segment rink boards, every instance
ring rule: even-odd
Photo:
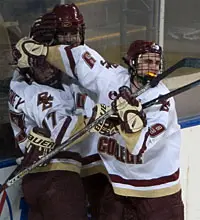
[[[183,197],[185,205],[185,220],[200,220],[200,193],[199,189],[200,183],[199,171],[200,167],[200,116],[197,116],[180,121],[182,129],[182,138],[181,161],[181,177],[183,192]],[[24,201],[20,186],[20,182],[18,182],[4,192],[0,196],[0,220],[27,220],[27,216],[28,208]],[[12,171],[15,169],[16,165],[15,160],[11,158],[0,162],[0,183],[2,184]]]

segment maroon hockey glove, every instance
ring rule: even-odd
[[[39,160],[43,157],[50,153],[55,147],[55,143],[50,138],[50,133],[46,130],[38,127],[34,127],[32,131],[29,133],[28,138],[26,149],[23,161],[22,162],[22,167],[27,167],[33,164]],[[46,163],[39,166],[44,166],[48,164],[48,162],[44,162]]]

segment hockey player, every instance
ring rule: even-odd
[[[110,176],[116,194],[130,197],[134,205],[134,197],[145,198],[140,200],[142,205],[152,201],[153,205],[148,213],[147,207],[139,214],[140,206],[135,207],[139,219],[150,218],[155,219],[160,217],[165,212],[163,216],[174,219],[183,218],[183,207],[180,190],[179,179],[179,159],[180,137],[180,129],[177,123],[177,117],[173,99],[170,99],[161,105],[155,106],[146,110],[147,118],[147,126],[138,133],[140,135],[134,135],[136,144],[125,144],[118,136],[116,139],[129,149],[124,156],[116,154],[114,156],[110,155],[110,149],[109,145],[113,146],[114,141],[112,139],[100,138],[99,146],[103,144],[99,149]],[[152,42],[136,41],[130,47],[125,60],[129,67],[130,78],[125,69],[119,66],[113,66],[108,63],[98,54],[90,48],[85,45],[79,46],[72,48],[65,45],[54,47],[37,46],[32,40],[28,41],[25,39],[18,43],[20,49],[21,44],[28,46],[29,57],[34,57],[40,55],[40,59],[45,57],[48,61],[79,81],[86,88],[96,93],[101,103],[107,100],[109,105],[111,101],[109,99],[120,86],[125,85],[129,87],[134,91],[139,88],[154,77],[160,72],[162,51],[160,47]],[[146,92],[138,98],[145,102],[169,91],[161,82],[157,87]],[[124,148],[115,144],[115,152],[124,152]],[[19,49],[22,54],[21,61],[27,60],[26,55]],[[162,207],[166,203],[170,207],[163,211]],[[40,49],[39,54],[32,50],[33,48],[37,51],[36,47]],[[115,156],[115,167],[112,163]],[[52,54],[57,54],[57,57],[53,57]],[[156,205],[158,209],[154,207],[154,200]],[[172,199],[174,204],[169,203]],[[48,56],[45,55],[48,49]],[[23,62],[19,62],[23,67]],[[161,204],[159,208],[156,204]],[[157,210],[153,214],[153,209]],[[179,212],[180,217],[177,216]]]
[[[128,139],[125,144],[123,139],[119,137],[109,138],[103,137],[99,139],[98,148],[110,177],[115,193],[119,195],[128,197],[130,202],[131,210],[136,215],[138,219],[184,219],[183,209],[183,203],[181,198],[180,183],[180,163],[179,159],[180,147],[180,126],[178,125],[174,99],[170,98],[161,104],[149,108],[145,110],[147,117],[147,126],[140,131],[133,133],[131,143]],[[116,71],[110,71],[110,75],[106,74],[102,71],[97,73],[95,71],[101,65],[101,61],[96,53],[86,46],[80,46],[70,49],[66,46],[60,46],[58,52],[60,55],[53,60],[51,56],[51,51],[54,51],[55,47],[48,48],[43,46],[39,46],[42,52],[38,55],[46,56],[46,59],[50,61],[71,76],[78,79],[83,85],[92,90],[97,92],[100,100],[102,96],[105,100],[110,91],[116,91],[115,84],[115,79],[120,80],[125,85],[130,87],[133,92],[146,83],[158,74],[161,74],[160,70],[162,62],[162,51],[160,46],[151,42],[137,41],[132,43],[127,53],[125,60],[129,67],[130,79],[124,80],[126,74],[120,79],[121,74],[117,75],[113,73]],[[148,90],[138,97],[142,103],[150,100],[169,91],[161,81],[156,87]],[[84,54],[84,50],[90,54],[89,59],[85,59]],[[38,56],[31,49],[28,56]],[[23,40],[17,45],[26,44],[27,40]],[[32,41],[32,48],[36,48],[36,44]],[[70,63],[74,58],[74,69]],[[60,67],[54,60],[60,61],[61,65]],[[117,98],[116,105],[117,107],[120,101]],[[22,50],[23,59],[27,60]],[[123,120],[124,113],[120,117]],[[47,56],[45,51],[49,50]],[[59,60],[59,56],[63,57]],[[30,65],[25,61],[26,65]],[[65,53],[69,50],[71,52]],[[126,106],[123,111],[125,112]]]
[[[10,120],[16,141],[24,155],[22,163],[22,167],[26,167],[32,164],[53,150],[58,145],[63,143],[71,135],[81,129],[88,123],[89,119],[85,119],[86,112],[79,112],[78,117],[75,107],[74,98],[70,87],[61,83],[61,72],[46,62],[41,65],[43,66],[25,69],[19,69],[15,71],[10,84],[9,101],[9,108]],[[80,176],[80,172],[82,164],[81,152],[81,148],[87,147],[88,142],[84,142],[79,145],[75,145],[66,151],[62,151],[49,161],[36,169],[30,174],[24,177],[22,183],[22,187],[25,199],[30,206],[29,219],[40,220],[55,219],[59,220],[68,219],[80,220],[87,219],[86,210],[85,195]],[[92,118],[98,117],[97,112],[101,112],[100,104],[93,110]],[[94,105],[92,101],[90,103],[87,99],[87,105],[91,105],[91,110]],[[106,107],[102,106],[104,112]],[[92,131],[96,132],[95,127]]]
[[[73,47],[80,45],[84,45],[85,31],[85,25],[83,17],[81,13],[75,4],[68,4],[62,5],[55,6],[52,12],[45,14],[41,17],[37,19],[34,23],[31,29],[31,37],[38,42],[50,45],[64,44],[69,45]],[[111,217],[108,213],[104,207],[110,206],[110,213],[113,213],[112,209],[114,210],[118,210],[118,212],[115,211],[115,218],[120,217],[120,213],[122,213],[122,207],[116,199],[111,186],[106,176],[107,174],[106,170],[101,160],[96,147],[95,148],[92,144],[88,144],[88,147],[83,149],[81,153],[83,160],[83,166],[81,172],[83,179],[84,186],[87,194],[90,205],[90,209],[93,219],[99,219],[101,214],[101,219],[111,219]],[[102,63],[101,66],[103,71],[107,72],[110,74],[109,68],[117,67],[111,65],[105,61],[102,57],[98,57],[100,58]],[[97,97],[96,92],[89,90],[85,91],[96,103],[101,100]],[[81,106],[87,109],[87,103],[84,104],[85,97],[81,93],[77,100],[82,100]],[[89,143],[96,143],[98,139],[98,135],[94,134],[91,134]],[[92,60],[86,53],[85,58],[89,65],[92,65]],[[119,68],[120,72],[122,70]],[[65,25],[70,24],[72,25]],[[84,64],[88,65],[87,63]]]
[[[111,186],[106,177],[99,173],[105,172],[105,168],[103,168],[102,163],[98,154],[97,153],[97,147],[92,148],[90,142],[96,143],[97,138],[92,133],[92,137],[89,142],[84,140],[80,144],[88,147],[82,148],[81,155],[83,158],[83,164],[82,175],[85,177],[83,182],[87,193],[89,201],[91,205],[91,210],[92,218],[97,219],[102,219],[106,217],[106,219],[121,219],[119,215],[122,215],[123,207],[120,202],[116,199]],[[40,18],[35,23],[31,29],[31,36],[35,39],[46,44],[50,44],[48,29],[44,29],[46,34],[41,32],[43,27],[38,28],[38,25],[40,25]],[[53,10],[65,17],[66,16],[62,11],[64,7],[64,12],[67,11],[75,10],[75,15],[79,14],[79,13],[74,5],[67,5],[63,6],[57,7]],[[88,106],[88,99],[86,99],[85,105],[83,105],[85,98],[80,94],[82,96],[75,96],[75,102],[81,104],[75,107],[84,108]],[[53,15],[49,14],[44,15],[41,19],[42,19],[42,25],[45,23],[46,19],[50,19],[54,18],[54,12]],[[63,30],[63,35],[68,32],[60,28],[59,33]],[[18,57],[21,55],[16,52],[14,56]],[[71,44],[70,37],[66,43]],[[74,85],[69,87],[72,88],[72,92],[74,92]],[[54,28],[51,26],[50,32],[54,31]],[[111,209],[108,213],[107,209],[108,205]],[[65,39],[65,37],[58,36],[62,39]],[[76,28],[76,22],[73,22],[73,23]],[[69,18],[73,20],[73,16]],[[81,23],[81,27],[85,26]],[[38,33],[38,29],[41,31]],[[92,108],[90,107],[90,113]],[[112,218],[111,215],[115,215]],[[84,35],[79,34],[83,37]],[[60,25],[62,26],[62,22]],[[54,36],[57,40],[56,36]],[[79,30],[79,28],[76,29]],[[101,215],[101,217],[98,216]]]
[[[62,85],[59,78],[60,75],[55,68],[44,62],[42,67],[33,69],[16,71],[10,84],[9,103],[9,108],[10,120],[14,133],[15,139],[24,155],[24,159],[21,165],[25,168],[44,156],[51,151],[58,145],[65,141],[74,130],[82,119],[71,115],[74,107],[74,101],[69,89],[69,87]],[[30,174],[24,177],[22,183],[22,187],[25,199],[29,205],[29,220],[66,219],[87,219],[86,212],[84,192],[80,177],[81,158],[78,147],[74,147],[72,150],[61,152],[44,166],[37,168]],[[41,78],[40,74],[44,75]],[[76,209],[71,208],[76,206]],[[43,85],[37,84],[42,83]]]
[[[159,219],[184,220],[184,206],[182,201],[180,181],[180,156],[181,136],[177,116],[174,99],[171,98],[161,103],[144,110],[147,117],[147,126],[143,128],[139,138],[135,145],[130,146],[129,151],[133,155],[132,162],[136,164],[129,167],[130,175],[125,170],[124,175],[113,175],[111,178],[114,183],[116,188],[115,192],[124,196],[128,194],[127,200],[129,207],[126,211],[126,215],[125,219],[142,219],[157,220]],[[140,88],[153,78],[162,73],[162,48],[158,45],[152,42],[146,42],[142,40],[138,40],[131,44],[124,59],[125,62],[128,66],[131,79],[131,87],[132,91]],[[158,96],[170,92],[161,81],[156,87],[148,90],[138,97],[142,103],[146,102]],[[122,191],[119,189],[123,186]]]

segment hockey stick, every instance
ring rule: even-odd
[[[143,104],[142,105],[143,109],[147,108],[153,105],[163,103],[161,102],[171,97],[175,96],[188,90],[200,85],[200,79],[198,80],[197,80],[191,83],[174,90],[166,94],[162,95],[161,95],[158,97]]]
[[[26,175],[31,171],[38,166],[51,158],[65,148],[66,148],[66,146],[71,144],[87,132],[93,127],[101,121],[106,119],[114,113],[112,109],[88,125],[72,136],[69,139],[59,146],[53,151],[29,167],[26,168],[20,172],[15,176],[7,181],[2,185],[2,189],[5,189],[13,184],[20,179]],[[147,90],[152,87],[154,87],[164,78],[177,69],[184,67],[200,68],[200,59],[196,58],[184,58],[174,65],[169,68],[160,75],[152,80],[152,81],[148,83],[141,89],[134,93],[133,94],[134,98],[138,96]],[[156,101],[159,97],[151,101],[157,102]],[[2,192],[1,188],[0,190],[0,194]],[[147,103],[143,104],[147,106]]]
[[[5,184],[0,185],[0,195],[7,187],[5,183],[9,181],[9,180],[13,178],[20,172],[21,168],[21,167],[19,164],[10,175],[9,175],[4,183]],[[17,160],[19,159],[16,159],[16,164],[18,164]]]
[[[150,88],[151,87],[155,87],[159,82],[165,78],[170,74],[176,70],[180,68],[200,68],[200,59],[198,58],[184,58],[182,59],[172,66],[170,67],[165,71],[161,74],[159,75],[155,78],[149,83],[150,85],[150,87],[149,86],[149,85],[146,87]]]
[[[78,138],[79,138],[95,125],[93,122],[93,125],[88,125],[84,128],[71,137],[61,145],[59,146],[53,151],[29,167],[23,170],[15,176],[13,178],[13,174],[11,179],[8,178],[6,182],[3,184],[1,190],[0,188],[0,193],[7,188],[23,177],[36,167],[47,160],[51,158],[63,149],[68,145],[72,143]],[[163,100],[165,100],[169,98],[177,95],[184,92],[197,86],[200,85],[200,80],[198,80],[179,88],[172,91],[166,94],[160,96],[150,101],[143,104],[142,105],[144,109],[156,104],[160,104]]]

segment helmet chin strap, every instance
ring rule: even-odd
[[[138,89],[142,88],[140,87],[145,85],[154,78],[156,77],[154,76],[147,75],[143,76],[138,75],[135,71],[132,70],[130,73],[131,73],[131,83]]]
[[[146,76],[141,76],[137,74],[136,76],[135,74],[135,78],[139,84],[142,84],[143,86],[147,84],[149,80],[148,79]]]

